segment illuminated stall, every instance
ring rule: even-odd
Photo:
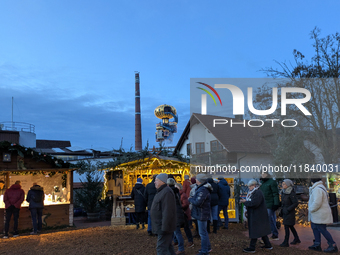
[[[0,154],[1,158],[0,163],[0,217],[4,220],[5,209],[5,205],[3,201],[4,195],[6,190],[17,181],[21,181],[21,186],[25,193],[25,199],[21,206],[19,221],[19,230],[24,230],[32,228],[31,216],[26,199],[27,193],[34,182],[43,187],[45,194],[43,216],[43,226],[49,227],[64,226],[73,226],[73,200],[72,196],[73,182],[73,170],[69,168],[70,164],[50,156],[39,153],[30,148],[26,148],[19,145],[11,144],[3,141],[0,145]],[[0,221],[0,229],[4,230],[5,221]],[[13,226],[13,216],[10,225]]]

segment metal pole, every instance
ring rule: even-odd
[[[13,115],[13,102],[14,98],[12,96],[12,131],[14,128]]]

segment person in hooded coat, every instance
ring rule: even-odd
[[[139,223],[143,224],[142,225],[142,229],[146,228],[145,227],[144,223],[144,219],[146,204],[146,200],[144,196],[145,188],[143,184],[143,180],[140,178],[138,178],[136,183],[131,193],[131,198],[134,199],[135,208],[136,222],[136,229],[139,229]]]
[[[263,193],[258,187],[258,184],[256,180],[252,179],[248,183],[249,192],[248,193],[246,199],[240,199],[240,203],[244,203],[247,209],[248,217],[248,222],[249,236],[251,240],[248,248],[243,249],[243,252],[254,253],[256,245],[257,239],[261,237],[265,245],[260,248],[269,250],[273,249],[271,244],[267,235],[271,234],[271,231],[268,214]]]
[[[294,245],[301,242],[297,233],[297,232],[294,227],[295,223],[295,209],[298,205],[298,202],[295,191],[293,187],[293,182],[289,179],[285,179],[282,183],[281,200],[282,208],[280,214],[280,215],[283,219],[283,223],[285,228],[285,238],[282,244],[279,245],[282,247],[289,247],[289,240],[290,230],[291,230],[294,236],[294,240],[290,243]]]
[[[25,194],[24,190],[21,187],[21,183],[20,181],[16,181],[10,188],[5,191],[4,198],[5,207],[6,213],[5,230],[5,234],[3,238],[8,238],[9,226],[10,221],[13,213],[14,223],[14,232],[13,237],[15,237],[19,236],[18,233],[18,224],[19,214],[21,206],[21,204],[24,200]]]
[[[33,185],[30,189],[27,195],[26,201],[29,202],[29,209],[31,213],[33,228],[33,232],[29,233],[33,235],[34,235],[41,231],[42,229],[42,216],[44,205],[44,192],[42,187],[36,183],[33,183]]]
[[[219,176],[221,177],[218,177],[219,183],[218,181],[219,190],[220,194],[219,192],[218,212],[218,215],[220,211],[223,210],[223,213],[225,221],[224,226],[221,228],[226,229],[228,229],[229,218],[228,215],[228,209],[230,194],[230,188],[227,181],[225,180],[223,176]],[[222,223],[220,218],[219,215],[218,218],[219,226],[222,226]]]
[[[148,209],[148,227],[147,229],[148,235],[152,236],[152,228],[151,217],[150,212],[152,204],[154,197],[156,194],[157,190],[155,186],[155,179],[157,175],[154,175],[153,178],[152,182],[146,185],[144,196],[146,200],[146,202]]]
[[[213,224],[213,233],[217,233],[218,221],[218,205],[220,198],[220,189],[218,184],[214,182],[215,181],[211,178],[208,178],[207,181],[211,186],[212,187],[211,198],[211,204],[210,202],[211,208],[211,216]],[[209,220],[207,224],[208,233],[210,233],[210,224],[211,220]]]

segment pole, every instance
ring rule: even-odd
[[[135,150],[137,151],[141,151],[142,149],[142,142],[141,123],[141,116],[140,97],[140,85],[139,72],[136,72],[135,75]]]
[[[12,96],[12,131],[14,128],[13,115],[13,103],[14,99]]]

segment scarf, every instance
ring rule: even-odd
[[[287,189],[282,189],[282,194],[290,194],[292,192],[293,188],[294,187],[289,186],[291,187],[285,188]]]
[[[246,201],[251,201],[251,197],[254,192],[255,191],[260,187],[255,187],[254,189],[248,192],[246,197]]]

